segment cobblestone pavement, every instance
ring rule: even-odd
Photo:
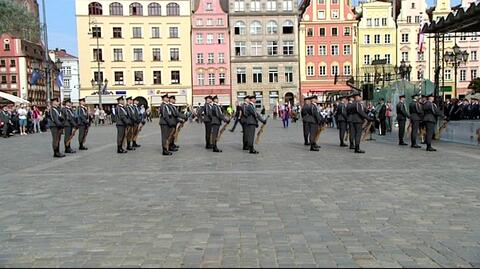
[[[115,128],[111,126],[92,128],[87,144],[91,149],[63,159],[53,159],[50,147],[50,133],[0,140],[1,183],[0,194],[0,267],[95,267],[99,266],[146,267],[444,267],[480,267],[480,201],[479,148],[437,142],[438,153],[398,147],[394,137],[380,138],[363,146],[368,154],[358,155],[337,146],[337,131],[329,130],[321,137],[321,152],[309,152],[302,144],[301,128],[297,125],[285,130],[278,121],[272,121],[258,150],[262,153],[255,157],[240,150],[240,129],[235,133],[226,132],[220,144],[224,151],[221,155],[205,151],[203,143],[203,128],[198,124],[187,125],[180,136],[180,151],[172,158],[160,156],[160,132],[156,122],[146,127],[139,142],[143,146],[137,151],[122,155],[116,155],[114,142]]]

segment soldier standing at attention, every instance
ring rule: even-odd
[[[406,121],[408,117],[407,108],[406,109],[405,99],[405,95],[400,95],[399,98],[399,102],[396,107],[397,119],[399,126],[399,145],[404,146],[409,145],[404,142],[405,132]]]
[[[128,97],[127,99],[126,97],[127,103],[127,107],[126,107],[128,118],[130,119],[130,123],[127,129],[127,150],[135,150],[134,146],[133,148],[132,146],[132,142],[135,131],[135,127],[137,123],[137,119],[135,113],[135,109],[133,105],[133,99],[132,97]]]
[[[336,119],[338,126],[339,129],[340,147],[347,147],[347,146],[344,141],[346,132],[347,132],[347,116],[348,118],[347,111],[348,100],[347,96],[343,96],[342,98],[342,102],[337,106],[335,113]]]
[[[168,94],[166,94],[161,97],[163,101],[159,109],[160,113],[160,119],[159,123],[161,128],[162,146],[163,151],[161,155],[167,156],[171,156],[172,154],[169,150],[169,140],[172,128],[172,127],[176,126],[172,120],[173,118],[173,114],[171,109],[169,105],[169,99]]]
[[[124,105],[125,105],[125,100],[123,96],[122,96],[118,98],[117,99],[118,105],[116,111],[116,117],[117,139],[117,153],[122,154],[127,152],[123,147],[124,140],[126,135],[126,129],[130,122],[127,111]]]
[[[212,106],[212,96],[206,96],[205,99],[206,101],[201,112],[202,117],[205,125],[205,131],[206,149],[213,149],[212,141],[211,140],[212,126],[211,122],[212,122],[211,116]]]
[[[59,102],[58,98],[55,98],[51,99],[52,106],[50,110],[49,117],[49,124],[51,132],[52,138],[52,146],[54,153],[54,157],[59,158],[65,157],[65,155],[60,153],[60,142],[63,129],[63,118],[61,109],[59,106]]]
[[[306,111],[311,117],[309,124],[309,135],[310,147],[310,151],[319,151],[320,147],[317,143],[316,139],[317,133],[319,130],[320,126],[324,121],[324,120],[317,105],[318,99],[319,98],[315,95],[309,98],[311,101],[310,111]]]
[[[174,96],[169,96],[169,102],[168,104],[172,112],[172,117],[173,115],[172,123],[173,121],[175,125],[174,126],[172,132],[175,132],[170,136],[172,137],[170,141],[169,150],[173,152],[174,152],[178,151],[179,147],[180,146],[175,145],[175,140],[173,137],[175,134],[178,124],[181,120],[179,112],[177,108],[177,106],[175,106],[176,101],[176,97]]]
[[[219,132],[219,131],[222,121],[227,122],[228,124],[229,121],[224,115],[219,104],[218,103],[218,96],[214,96],[213,98],[213,102],[211,114],[212,133],[213,151],[218,153],[223,152],[217,147],[217,143]]]
[[[310,114],[307,113],[311,110],[311,97],[305,97],[304,100],[304,104],[301,110],[301,115],[302,117],[303,127],[304,145],[306,146],[311,145],[311,140],[309,140],[310,134],[310,124],[312,120]]]
[[[437,150],[432,147],[432,142],[435,132],[437,120],[437,118],[440,114],[440,112],[437,106],[433,101],[434,101],[434,97],[433,95],[429,95],[427,100],[426,101],[423,106],[424,115],[423,120],[425,124],[426,130],[426,132],[425,141],[427,145],[427,149],[426,150],[430,152],[436,151]]]
[[[64,130],[64,141],[65,153],[69,153],[71,154],[76,153],[71,147],[71,138],[73,131],[73,129],[77,127],[77,126],[74,113],[71,106],[72,104],[69,98],[64,101],[64,107],[62,108],[62,112],[64,116],[64,122],[63,120]]]
[[[387,109],[385,103],[385,99],[381,98],[380,101],[380,106],[378,110],[379,127],[379,135],[381,136],[385,136],[386,134],[386,122],[387,116],[386,118]]]
[[[77,111],[78,119],[78,130],[79,134],[78,136],[79,146],[79,150],[87,150],[89,149],[84,146],[85,144],[87,135],[90,124],[88,112],[87,106],[86,108],[85,104],[85,98],[79,99],[80,106],[79,107]]]
[[[242,134],[243,150],[249,150],[248,145],[246,130],[246,120],[247,118],[245,112],[246,108],[249,104],[250,100],[248,95],[244,97],[244,101],[242,105],[240,106],[241,112],[240,117],[240,121],[242,128]]]
[[[363,104],[362,99],[359,93],[357,93],[352,96],[356,99],[349,107],[347,111],[351,121],[351,135],[354,139],[355,153],[359,153],[361,154],[366,152],[360,149],[360,144],[363,130],[362,126],[365,120],[373,120],[365,113],[365,109]]]
[[[132,140],[132,146],[133,148],[137,148],[142,147],[138,144],[137,143],[137,139],[140,131],[140,127],[142,123],[143,119],[141,114],[140,112],[139,101],[136,99],[132,101],[134,102],[133,107],[134,108],[136,121],[134,127],[134,132]]]
[[[5,105],[3,108],[1,113],[0,114],[0,121],[3,125],[4,126],[0,126],[2,129],[3,138],[8,138],[9,136],[9,126],[11,123],[11,117],[9,112],[8,111],[8,107]]]
[[[347,120],[349,139],[349,149],[355,149],[353,131],[353,127],[351,115],[348,111],[354,108],[354,99],[353,95],[351,95],[348,97],[347,112]]]
[[[411,147],[414,148],[420,148],[422,147],[417,144],[417,140],[420,126],[421,120],[423,117],[423,110],[421,104],[420,104],[418,99],[419,95],[414,95],[412,96],[413,102],[410,104],[409,109],[410,116],[411,130],[411,135],[410,133],[411,141]]]
[[[255,131],[257,127],[259,127],[258,121],[264,123],[262,124],[266,124],[266,120],[261,117],[256,110],[255,105],[256,100],[256,96],[250,96],[248,105],[245,107],[246,121],[246,126],[247,144],[249,151],[250,154],[258,154],[259,152],[255,150],[254,145],[255,135]]]

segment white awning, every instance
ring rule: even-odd
[[[117,98],[118,98],[123,95],[102,95],[102,106],[103,104],[108,105],[117,104]],[[85,96],[85,101],[87,105],[98,105],[99,103],[99,96],[97,95],[91,95],[89,96]]]
[[[30,102],[19,97],[9,94],[0,91],[0,98],[6,99],[12,102],[17,103],[26,104],[30,104]]]

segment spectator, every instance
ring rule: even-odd
[[[20,135],[27,135],[26,129],[27,123],[27,115],[28,113],[24,104],[23,103],[17,111],[18,115],[18,119],[19,125]]]
[[[289,119],[291,111],[290,110],[289,106],[286,104],[285,104],[280,111],[280,116],[282,120],[283,126],[284,128],[288,128],[289,126]]]
[[[386,105],[386,128],[387,132],[392,132],[392,105],[390,101],[388,101]]]
[[[105,123],[106,114],[105,110],[101,109],[99,111],[98,120],[98,124],[104,125]]]
[[[33,106],[32,114],[33,128],[35,133],[41,133],[40,123],[42,119],[41,116],[42,116],[40,111],[37,106]]]
[[[99,110],[98,106],[95,106],[93,115],[94,117],[94,123],[96,127],[99,123],[100,109]]]

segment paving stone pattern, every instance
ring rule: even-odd
[[[364,144],[366,155],[355,155],[349,150],[338,147],[336,130],[331,129],[321,136],[321,152],[310,152],[303,145],[300,125],[295,124],[289,129],[282,129],[280,121],[271,121],[259,146],[260,155],[253,156],[241,151],[240,129],[235,133],[226,132],[220,143],[223,153],[215,154],[204,149],[202,126],[194,123],[185,127],[180,136],[180,150],[172,159],[160,155],[160,132],[157,123],[146,125],[139,143],[143,146],[137,151],[122,155],[115,154],[115,128],[111,126],[91,128],[87,145],[91,149],[59,160],[52,158],[49,133],[0,140],[0,206],[0,267],[413,267],[480,267],[480,152],[479,148],[441,142],[435,144],[439,151],[435,153],[396,146],[395,135]]]

